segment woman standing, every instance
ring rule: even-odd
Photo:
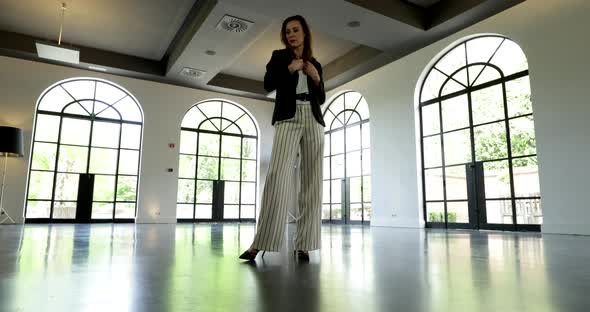
[[[301,173],[299,199],[299,217],[297,221],[297,232],[295,242],[295,252],[299,260],[309,260],[309,250],[320,249],[323,154],[324,144],[324,123],[320,107],[325,101],[325,93],[321,65],[313,56],[311,43],[313,37],[303,16],[296,15],[288,18],[283,22],[281,30],[281,40],[286,48],[274,51],[267,65],[264,80],[264,87],[269,92],[276,90],[276,97],[272,121],[275,128],[275,134],[270,165],[263,193],[259,222],[254,240],[250,248],[241,255],[239,259],[254,260],[259,251],[279,251],[284,239],[287,213],[290,196],[297,188],[291,181],[298,150],[301,156]]]

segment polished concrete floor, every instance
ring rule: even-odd
[[[52,225],[0,226],[0,311],[282,311],[537,311],[590,311],[590,237],[552,235],[406,229],[329,225],[323,226],[321,251],[313,252],[309,263],[298,263],[291,255],[291,243],[286,243],[283,253],[268,253],[253,264],[238,261],[237,256],[252,242],[254,225],[220,224],[139,225],[121,224],[112,225],[96,224],[92,225]]]

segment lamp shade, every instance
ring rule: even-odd
[[[19,157],[24,155],[23,140],[23,130],[18,128],[11,127],[5,126],[0,126],[0,155],[4,156],[7,155],[13,157]]]

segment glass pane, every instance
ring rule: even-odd
[[[323,160],[324,161],[323,168],[323,179],[329,179],[330,177],[330,157],[324,157]]]
[[[509,117],[519,116],[520,115],[533,113],[531,98],[531,92],[530,88],[529,75],[521,78],[507,82],[506,85],[506,92],[508,107],[508,111]]]
[[[256,165],[256,161],[252,161],[244,160],[242,162],[242,181],[246,181],[255,182],[256,180],[257,174]]]
[[[467,58],[469,63],[487,63],[491,58],[493,54],[497,49],[504,39],[500,37],[491,37],[487,36],[469,40],[467,43]]]
[[[124,120],[131,121],[139,122],[143,121],[142,114],[137,103],[129,96],[112,106],[113,108],[119,112]]]
[[[91,111],[86,111],[80,104],[76,102],[77,103],[72,103],[66,106],[64,110],[64,113],[69,114],[85,116],[89,116],[92,111],[92,107],[90,110]]]
[[[26,214],[26,218],[49,218],[50,216],[50,210],[51,202],[49,201],[28,201],[27,203]]]
[[[449,223],[469,223],[468,202],[464,201],[465,202],[447,202],[447,217]]]
[[[125,176],[118,176],[117,195],[117,201],[135,201],[136,197],[137,177]]]
[[[338,155],[336,156],[332,156],[331,159],[331,178],[340,178],[344,177],[345,172],[344,161],[344,155]]]
[[[193,210],[194,206],[191,204],[177,204],[177,208],[176,217],[178,219],[192,219],[193,217]]]
[[[55,166],[55,162],[57,146],[56,144],[44,143],[34,143],[33,157],[31,165],[31,169],[36,170],[54,170]]]
[[[516,200],[517,224],[535,224],[539,225],[543,224],[543,216],[541,207],[541,203],[540,199],[529,199],[525,200]]]
[[[96,201],[114,201],[115,183],[115,176],[96,175],[94,183],[93,200]]]
[[[505,119],[503,93],[501,85],[496,85],[472,93],[472,108],[474,125],[498,120]]]
[[[360,127],[361,126],[357,125],[346,129],[346,151],[353,151],[361,149],[361,132]]]
[[[112,219],[113,217],[114,204],[112,203],[96,203],[95,201],[92,205],[92,209],[91,216],[92,219]]]
[[[224,213],[223,215],[224,219],[238,219],[239,217],[239,205],[224,205]]]
[[[322,211],[321,216],[322,214],[322,220],[329,220],[330,218],[330,205],[322,205]]]
[[[361,125],[362,131],[362,146],[363,148],[367,148],[371,146],[370,137],[370,124],[368,123],[366,123]],[[327,145],[329,141],[326,141],[326,143]]]
[[[241,137],[223,135],[225,136],[222,136],[222,157],[225,157],[240,158],[241,154]]]
[[[508,157],[508,150],[506,138],[506,134],[505,121],[501,122],[480,126],[474,128],[475,139],[476,159],[477,161],[486,160],[492,160],[506,158]]]
[[[362,204],[351,204],[350,211],[350,220],[355,221],[362,221],[363,213],[362,208]]]
[[[93,99],[94,97],[96,82],[92,80],[73,80],[75,81],[70,81],[62,84],[63,88],[72,96],[76,99]]]
[[[242,183],[241,194],[241,203],[244,204],[250,204],[254,205],[256,202],[256,184],[254,183]]]
[[[443,130],[445,132],[461,128],[469,127],[469,115],[467,95],[461,95],[442,102],[442,110]]]
[[[371,203],[364,203],[363,206],[364,220],[365,222],[369,222],[371,220],[372,214],[372,207]]]
[[[475,81],[474,86],[480,85],[491,81],[496,80],[501,78],[501,76],[500,72],[496,69],[490,66],[486,66],[480,74],[478,71],[478,76],[475,77]]]
[[[127,150],[120,150],[119,169],[119,174],[123,174],[136,175],[138,174],[139,158],[139,151]]]
[[[370,149],[364,149],[362,152],[362,173],[363,175],[367,175],[371,173],[371,153]]]
[[[439,135],[435,136],[429,137],[423,139],[424,149],[423,154],[424,152],[424,167],[437,167],[442,165],[441,139]]]
[[[436,202],[438,203],[427,203],[426,206],[427,222],[445,222],[444,213],[444,203],[440,203]]]
[[[338,220],[342,219],[342,208],[340,204],[333,204],[331,213],[332,220]]]
[[[196,132],[188,131],[181,131],[180,146],[180,153],[185,154],[187,154],[196,155],[197,149],[197,134]]]
[[[463,163],[467,163],[471,162],[471,148],[470,129],[465,130],[457,131],[450,133],[444,134],[444,156],[446,165],[450,165]]]
[[[236,182],[225,182],[224,191],[224,203],[227,204],[239,204],[240,202],[240,183]]]
[[[220,140],[220,135],[204,133],[199,133],[199,145],[198,147],[199,155],[215,156],[219,156]]]
[[[248,159],[256,159],[257,141],[256,139],[247,138],[243,138],[242,155],[243,158]]]
[[[213,191],[213,182],[211,181],[207,181],[197,180],[197,203],[212,203]]]
[[[236,124],[241,130],[243,135],[246,135],[257,136],[257,131],[252,119],[248,116],[247,115],[237,120]]]
[[[106,109],[97,111],[99,112],[97,116],[97,117],[116,120],[121,120],[121,116],[119,112],[112,108],[108,108]]]
[[[117,148],[119,145],[119,141],[120,131],[121,125],[114,123],[101,122],[95,121],[93,125],[92,141],[91,145],[99,147],[106,147]]]
[[[364,176],[363,179],[363,201],[366,202],[370,202],[372,199],[371,180],[371,176]]]
[[[197,129],[202,121],[206,119],[206,117],[201,113],[199,109],[195,106],[196,107],[191,108],[185,115],[182,122],[182,127],[186,128]]]
[[[467,200],[467,189],[466,168],[463,164],[459,166],[447,167],[445,171],[447,199],[450,200]]]
[[[523,52],[518,45],[514,42],[510,40],[505,40],[496,54],[492,59],[491,63],[497,65],[503,72],[505,77],[506,76],[528,69],[528,65],[526,57]]]
[[[346,176],[348,177],[359,176],[361,175],[361,154],[360,150],[355,152],[347,153],[346,156]]]
[[[43,114],[38,114],[36,121],[35,136],[35,140],[38,141],[57,142],[58,138],[59,129],[60,117],[56,116],[52,116]]]
[[[87,145],[89,144],[90,130],[90,121],[68,118],[63,118],[62,125],[60,143],[64,144]]]
[[[441,95],[442,96],[448,95],[458,91],[464,90],[466,88],[453,80],[449,80],[443,87]]]
[[[183,155],[179,155],[179,177],[184,178],[193,178],[195,177],[196,169],[196,156]],[[205,168],[199,168],[199,170],[205,170]],[[215,168],[215,172],[216,174],[216,170]]]
[[[341,196],[342,180],[338,179],[334,180],[331,180],[331,203],[341,203]]]
[[[55,219],[75,219],[76,215],[76,202],[56,202],[58,201],[54,202],[53,215],[52,217]]]
[[[465,45],[461,44],[449,52],[436,64],[436,68],[440,69],[444,73],[448,75],[452,74],[456,70],[466,65],[466,60]]]
[[[178,182],[177,203],[193,203],[195,198],[194,194],[195,190],[195,180],[179,179]]]
[[[505,200],[487,200],[486,203],[486,213],[487,223],[494,224],[513,224],[512,215],[512,206],[511,201]]]
[[[58,171],[63,172],[86,173],[87,165],[87,159],[88,147],[62,146],[64,145],[60,146],[58,165]]]
[[[340,130],[335,132],[331,133],[331,155],[343,153],[344,151],[344,134],[343,130]]]
[[[510,128],[511,144],[512,156],[525,156],[529,155],[536,154],[536,142],[534,125],[533,116],[528,116],[515,119],[509,120]]]
[[[356,92],[348,92],[344,94],[345,109],[355,109],[359,103],[361,99],[362,95],[360,93]]]
[[[135,204],[133,203],[116,203],[115,208],[115,218],[120,219],[130,219],[135,218]]]
[[[455,81],[463,85],[463,86],[467,86],[468,84],[467,75],[467,71],[466,69],[462,69],[462,70],[453,75],[452,78]]]
[[[351,203],[361,203],[362,201],[362,177],[357,177],[353,178],[350,178],[350,192],[349,199]]]
[[[203,113],[207,118],[217,117],[221,117],[221,112],[222,102],[218,101],[209,101],[198,104],[198,107]]]
[[[529,157],[525,158],[513,159],[514,189],[515,187],[515,197],[540,197],[539,175],[537,161],[537,157]]]
[[[330,187],[330,182],[329,180],[325,180],[321,182],[323,183],[322,195],[322,203],[330,203],[330,196],[331,192]]]
[[[210,205],[196,205],[195,212],[195,219],[211,219],[212,217],[212,206]]]
[[[431,169],[429,170],[425,170],[425,184],[426,200],[444,200],[443,189],[443,182],[442,169]]]
[[[111,105],[120,100],[127,94],[118,88],[106,83],[100,82],[96,82],[96,99],[104,102]]]
[[[421,107],[422,113],[422,135],[425,136],[439,133],[441,131],[440,126],[439,103],[434,104]]]
[[[139,149],[141,140],[141,132],[142,128],[140,125],[124,124],[122,126],[121,147],[131,149]]]
[[[244,219],[254,219],[255,217],[255,206],[253,205],[242,205],[241,208],[241,218]]]
[[[329,108],[333,113],[337,115],[338,114],[345,108],[344,105],[344,100],[345,94],[342,94],[339,96],[330,103]]]
[[[64,89],[60,86],[56,86],[50,90],[45,94],[43,96],[38,108],[39,110],[43,110],[57,112],[61,112],[63,107],[67,104],[73,101],[72,97],[68,95]]]
[[[90,167],[90,173],[116,174],[117,166],[117,162],[118,150],[107,149],[99,148],[91,148]]]
[[[239,181],[240,179],[240,160],[230,159],[221,159],[221,180],[228,180]]]
[[[229,120],[234,121],[241,117],[241,116],[245,114],[245,112],[239,107],[231,103],[225,102],[223,102],[222,116]]]
[[[442,86],[447,77],[440,73],[440,72],[433,68],[429,73],[425,80],[421,94],[420,102],[424,102],[438,97]]]
[[[54,172],[45,172],[31,171],[30,176],[28,195],[28,199],[51,199],[52,195],[52,189],[54,176]]]
[[[485,193],[485,197],[489,199],[492,198],[504,198],[511,197],[510,182],[510,177],[508,165],[508,161],[499,161],[495,162],[484,162],[484,175]]]
[[[58,173],[57,176],[55,191],[55,200],[64,200],[75,201],[77,200],[79,179],[79,174],[66,174]]]
[[[218,180],[218,169],[219,159],[217,158],[199,156],[198,159],[197,177],[200,179],[207,179]]]

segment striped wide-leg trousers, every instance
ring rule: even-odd
[[[293,118],[275,123],[275,135],[273,144],[270,164],[264,188],[257,230],[252,247],[259,250],[280,251],[284,239],[289,205],[291,205],[298,187],[292,181],[300,181],[299,204],[295,245],[295,250],[314,250],[320,248],[322,187],[324,140],[324,128],[314,118],[310,105],[297,104],[297,111]],[[293,179],[294,167],[298,151],[301,151],[300,167],[301,179]]]

